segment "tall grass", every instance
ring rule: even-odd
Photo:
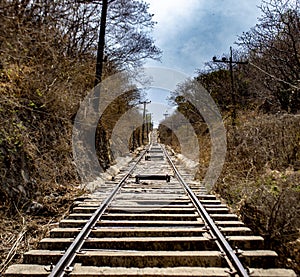
[[[299,262],[299,253],[300,245],[299,241],[300,219],[300,116],[290,115],[255,115],[247,114],[240,118],[237,127],[227,126],[228,153],[223,171],[215,188],[215,192],[225,199],[240,216],[245,223],[256,233],[262,235],[265,239],[265,247],[276,250],[280,254],[279,264],[292,267],[296,272],[300,273]]]

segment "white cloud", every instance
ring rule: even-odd
[[[147,0],[148,3],[150,3],[150,12],[155,14],[154,19],[158,21],[163,24],[165,23],[169,23],[177,19],[177,18],[182,19],[187,19],[187,18],[191,13],[194,9],[194,7],[200,6],[198,4],[204,1],[200,0],[188,0],[184,1],[180,0]]]
[[[171,67],[193,75],[194,70],[203,66],[205,61],[210,60],[213,55],[220,55],[229,50],[229,46],[235,42],[240,34],[256,24],[256,20],[259,15],[259,11],[257,7],[262,0],[179,0],[146,0],[150,5],[149,11],[154,14],[154,21],[158,21],[153,35],[157,45],[163,50],[163,66]]]
[[[167,38],[175,35],[180,32],[188,26],[193,23],[193,17],[192,15],[195,7],[199,6],[199,3],[204,2],[201,0],[187,0],[183,2],[182,0],[147,0],[150,5],[149,11],[154,14],[153,20],[158,23],[155,29],[156,40],[157,39],[159,43],[164,42]]]

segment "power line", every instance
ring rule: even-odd
[[[298,87],[290,83],[275,76],[269,73],[263,69],[256,65],[251,62],[248,63],[253,66],[265,74],[276,80],[280,82],[282,82],[296,89],[300,89],[300,87]]]

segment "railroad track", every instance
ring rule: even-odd
[[[76,200],[71,214],[59,223],[59,227],[51,230],[50,237],[41,240],[38,249],[24,253],[23,263],[10,266],[5,273],[4,277],[25,276],[66,276],[81,277],[104,276],[179,276],[215,276],[297,276],[292,270],[275,268],[277,254],[273,251],[263,249],[263,237],[254,236],[250,230],[213,195],[208,195],[204,187],[194,181],[188,170],[179,165],[175,166],[174,162],[162,145],[154,143],[116,176],[114,180],[108,182],[94,193]]]

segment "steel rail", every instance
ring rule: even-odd
[[[61,277],[65,275],[71,268],[70,267],[74,260],[76,256],[80,251],[81,248],[91,232],[93,228],[104,212],[112,200],[119,190],[123,185],[127,178],[128,178],[147,151],[145,149],[138,159],[128,172],[117,185],[108,197],[101,204],[93,214],[69,247],[65,253],[54,267],[52,271],[47,277]]]
[[[168,161],[172,167],[175,174],[177,178],[183,186],[193,203],[199,214],[210,228],[210,230],[216,239],[220,246],[222,251],[224,252],[239,276],[244,277],[249,277],[249,275],[244,267],[238,258],[234,251],[218,228],[213,220],[208,213],[195,194],[187,184],[181,176],[178,170],[168,154],[165,148],[163,146],[162,148],[166,156]]]

